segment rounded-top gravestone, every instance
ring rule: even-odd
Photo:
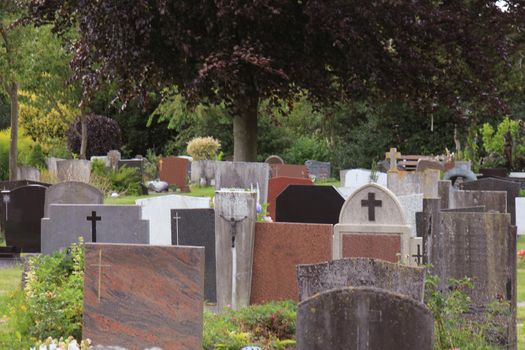
[[[47,189],[45,197],[45,207],[44,214],[46,218],[48,214],[49,204],[103,204],[104,195],[99,189],[83,182],[71,181],[64,182],[53,185]]]
[[[275,155],[270,155],[265,161],[265,163],[272,164],[285,164],[284,160],[279,156]]]

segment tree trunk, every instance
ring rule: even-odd
[[[86,159],[87,147],[88,138],[87,131],[87,124],[86,115],[82,114],[80,118],[81,124],[81,138],[80,155],[80,159]]]
[[[18,86],[16,82],[12,82],[10,86],[9,92],[11,103],[11,138],[10,142],[9,163],[9,172],[10,174],[9,179],[12,181],[17,180],[17,156],[18,152],[17,148],[18,136],[19,103],[18,100]]]
[[[256,161],[257,153],[257,124],[258,104],[259,100],[257,95],[253,96],[246,96],[240,100],[240,98],[235,101],[233,126],[234,144],[234,161]]]

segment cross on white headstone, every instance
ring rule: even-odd
[[[368,199],[366,200],[362,200],[361,202],[361,206],[363,207],[367,207],[368,209],[368,220],[371,221],[375,221],[375,208],[378,207],[382,207],[382,201],[380,200],[376,200],[375,197],[375,193],[369,191],[368,195]]]
[[[100,303],[101,297],[101,279],[102,267],[110,267],[110,265],[102,265],[102,250],[99,250],[99,260],[98,264],[92,265],[90,266],[98,267],[98,300]]]
[[[181,218],[178,213],[179,212],[174,213],[176,214],[175,217],[172,218],[175,219],[176,223],[176,245],[179,245],[179,221]]]
[[[386,160],[387,159],[389,159],[390,163],[390,167],[389,171],[396,171],[397,169],[397,159],[401,158],[401,153],[399,152],[397,152],[397,148],[391,148],[389,152],[385,153]]]

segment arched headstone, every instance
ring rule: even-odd
[[[285,164],[284,160],[279,156],[277,155],[270,155],[265,161],[265,163],[272,164]]]
[[[56,184],[49,187],[46,192],[45,199],[45,205],[44,216],[47,217],[48,213],[49,204],[103,204],[104,195],[99,189],[86,183],[74,181],[69,181]]]

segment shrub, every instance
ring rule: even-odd
[[[10,129],[7,129],[0,131],[0,180],[7,180],[9,177],[9,161],[10,139]],[[18,163],[24,165],[28,165],[31,153],[31,149],[35,144],[29,137],[25,136],[23,130],[19,128],[18,139]]]
[[[287,163],[296,164],[303,164],[307,160],[329,161],[330,152],[329,151],[328,145],[325,141],[313,136],[302,136],[297,139],[297,141],[285,152],[284,157]]]
[[[220,142],[212,137],[197,137],[188,142],[187,148],[187,153],[194,158],[192,160],[215,160],[217,156],[218,151],[220,147]]]
[[[46,167],[45,156],[40,145],[41,144],[35,144],[32,148],[29,157],[28,161],[28,165],[39,168],[39,169],[43,169]]]
[[[525,166],[525,132],[520,121],[511,119],[507,117],[494,129],[489,123],[485,123],[480,130],[482,136],[483,146],[488,155],[484,162],[483,166],[488,167],[500,167],[506,165],[505,152],[504,154],[505,138],[506,134],[510,132],[513,142],[512,159],[514,167],[519,170]]]
[[[106,117],[98,115],[87,115],[86,118],[88,139],[87,144],[86,157],[88,158],[92,156],[105,155],[111,150],[119,149],[122,144],[121,137],[121,131],[116,121]],[[78,154],[80,153],[81,140],[81,124],[80,117],[78,117],[73,124],[72,124],[67,132],[68,144],[68,149],[72,152]]]
[[[117,170],[113,170],[105,167],[105,163],[101,160],[94,160],[92,163],[92,172],[90,181],[92,185],[98,188],[104,193],[108,195],[111,190],[120,193],[124,193],[128,195],[140,195],[140,186],[141,180],[137,169],[124,166]]]

